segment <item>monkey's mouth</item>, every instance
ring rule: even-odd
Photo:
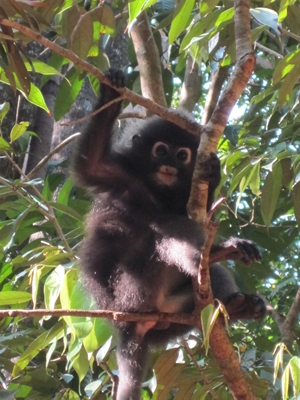
[[[158,171],[154,174],[154,178],[157,183],[165,185],[170,186],[177,182],[177,169],[173,167],[167,166],[161,166]]]

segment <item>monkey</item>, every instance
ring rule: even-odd
[[[82,280],[89,293],[91,293],[100,309],[127,312],[148,312],[191,313],[194,308],[192,277],[197,276],[201,250],[205,240],[205,232],[201,226],[189,218],[186,209],[191,187],[192,176],[195,165],[199,138],[174,124],[156,116],[151,117],[144,125],[132,133],[131,146],[116,150],[112,145],[112,135],[115,123],[121,110],[121,101],[117,101],[119,94],[115,89],[102,83],[96,110],[113,100],[112,104],[95,115],[79,138],[74,152],[73,171],[77,183],[87,188],[94,201],[86,222],[86,235],[81,247],[80,258]],[[144,322],[119,322],[113,323],[118,333],[117,358],[119,377],[117,400],[140,400],[142,382],[146,367],[148,353],[151,347],[166,344],[170,339],[182,336],[193,327],[172,323],[150,321]],[[265,313],[265,305],[261,298],[253,294],[242,294],[228,271],[219,264],[210,264],[210,272],[213,295],[224,303],[228,309],[231,320],[246,319],[262,319]],[[212,253],[229,246],[235,246],[241,260],[247,264],[260,259],[260,254],[253,242],[237,238],[231,238],[226,241],[212,246]],[[220,181],[220,163],[218,157],[212,154],[206,166],[209,185],[207,210],[211,208],[215,190]],[[125,78],[121,71],[111,69],[106,73],[115,87],[125,87]]]

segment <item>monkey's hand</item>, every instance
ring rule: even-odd
[[[219,184],[221,179],[221,171],[220,162],[218,156],[214,153],[210,153],[210,154],[209,158],[200,161],[201,180],[208,181],[209,183],[210,188],[209,189],[214,191]]]
[[[230,317],[229,323],[230,322],[241,320],[249,319],[262,320],[266,313],[266,307],[264,301],[258,296],[254,294],[247,294],[236,292],[229,296],[224,303],[227,311]]]
[[[121,88],[125,87],[125,76],[123,72],[123,71],[111,68],[109,70],[105,72],[106,77],[110,79],[111,83],[117,88]],[[104,84],[101,84],[100,93],[101,104],[98,105],[98,107],[107,103],[119,97],[120,95],[116,90],[109,86]]]
[[[210,262],[218,262],[231,259],[232,260],[239,260],[248,265],[249,265],[255,261],[261,261],[261,256],[259,251],[255,243],[249,240],[232,237],[225,241],[217,245],[213,245],[210,258]]]

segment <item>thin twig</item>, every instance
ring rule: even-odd
[[[50,310],[48,309],[28,310],[20,309],[8,309],[6,310],[0,310],[0,318],[9,317],[17,317],[32,318],[48,316],[56,317],[71,316],[83,317],[100,318],[106,318],[115,321],[138,322],[149,321],[164,321],[175,323],[195,326],[195,318],[189,314],[181,314],[159,313],[135,313],[119,312],[107,310],[83,310],[61,309]]]
[[[127,88],[117,88],[113,86],[109,78],[102,72],[91,64],[83,60],[70,50],[68,50],[49,40],[40,34],[35,32],[31,29],[15,21],[12,21],[5,18],[0,18],[0,25],[7,26],[17,30],[21,33],[30,38],[47,47],[54,52],[70,60],[79,68],[88,72],[97,78],[101,82],[112,87],[130,101],[141,105],[147,109],[163,118],[196,135],[201,135],[202,126],[185,115],[163,107],[147,98],[145,98],[133,92]]]
[[[40,160],[38,164],[26,175],[28,179],[32,179],[33,177],[39,169],[43,167],[53,155],[57,153],[68,144],[78,137],[80,134],[80,132],[78,132],[73,134],[64,140],[57,146],[47,154],[44,158]]]
[[[263,51],[273,55],[277,57],[278,58],[283,58],[283,55],[279,54],[280,53],[273,51],[275,50],[270,49],[267,47],[263,45],[258,42],[255,42],[254,45]]]
[[[110,101],[98,109],[77,120],[64,123],[61,123],[60,126],[71,126],[79,124],[93,117],[105,109],[111,106],[111,105],[121,101],[125,98],[124,95],[122,95],[117,98]]]

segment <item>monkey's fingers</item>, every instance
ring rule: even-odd
[[[228,259],[235,260],[240,260],[247,265],[249,265],[255,261],[261,261],[261,256],[259,251],[256,245],[252,241],[244,239],[232,237],[227,240],[217,245],[213,245],[212,253],[210,258],[210,262],[217,262]]]
[[[104,74],[110,79],[112,84],[118,88],[126,87],[125,86],[125,75],[123,72],[123,71],[112,68],[111,68]]]

